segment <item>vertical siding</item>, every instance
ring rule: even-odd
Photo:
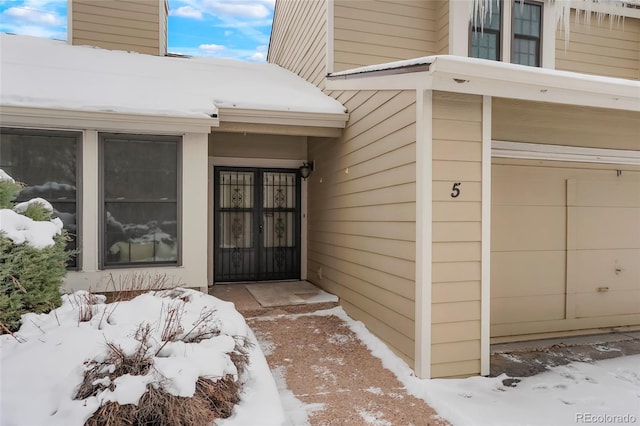
[[[326,27],[327,23],[326,10],[326,0],[278,0],[276,5],[268,55],[268,61],[279,65],[297,74],[301,77],[319,87],[324,89],[324,78],[326,74]]]
[[[439,377],[480,374],[481,260],[481,218],[482,122],[482,98],[478,96],[433,92],[433,256],[432,287],[432,377]],[[456,198],[451,197],[453,185],[459,183],[460,195]]]
[[[346,311],[353,317],[364,322],[369,329],[384,341],[408,363],[413,364],[414,350],[415,238],[415,174],[416,108],[414,91],[362,91],[331,94],[349,108],[351,118],[341,139],[310,138],[308,146],[309,158],[315,162],[315,170],[309,179],[308,230],[308,280],[339,296]]]
[[[579,23],[575,22],[575,11],[572,11],[569,43],[565,46],[565,37],[562,29],[557,32],[556,39],[556,69],[628,79],[640,79],[640,19],[627,18],[618,20],[609,18],[598,19],[596,15],[592,14],[590,24],[586,25],[583,20],[584,14],[580,19]]]
[[[72,45],[90,45],[109,49],[134,51],[147,54],[159,55],[161,51],[160,19],[162,15],[160,11],[164,6],[164,0],[73,0],[72,15]]]
[[[450,0],[439,0],[436,2],[437,8],[437,33],[436,54],[449,54],[449,14]]]
[[[438,34],[437,23],[438,14],[436,1],[424,1],[406,0],[384,1],[336,0],[334,6],[334,72],[365,65],[369,65],[435,54]]]

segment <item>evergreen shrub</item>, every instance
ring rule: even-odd
[[[34,247],[26,243],[16,244],[0,231],[0,321],[3,325],[2,332],[19,330],[22,315],[29,312],[45,313],[61,305],[61,297],[59,289],[66,274],[66,263],[73,252],[66,251],[68,235],[64,230],[59,234],[54,236],[54,245],[40,249]],[[11,202],[21,187],[17,184],[8,180],[0,180],[0,208],[12,208]],[[40,204],[34,203],[25,210],[24,215],[34,220],[47,220],[51,219],[51,213]]]

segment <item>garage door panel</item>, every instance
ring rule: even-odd
[[[499,205],[562,206],[566,204],[566,189],[564,180],[556,177],[547,178],[535,177],[523,177],[512,171],[503,175],[492,177],[492,205]]]
[[[565,298],[563,294],[518,297],[500,298],[492,298],[491,305],[491,324],[514,323],[520,322],[543,321],[558,319],[563,319],[565,312]]]
[[[561,294],[565,292],[566,264],[566,255],[564,251],[524,251],[520,252],[492,252],[491,286],[492,297],[510,297]]]
[[[640,313],[640,290],[627,290],[629,291],[607,292],[594,292],[578,294],[572,296],[575,300],[576,305],[575,312],[576,318],[608,316]]]
[[[542,250],[564,250],[566,246],[566,211],[564,207],[526,206],[492,206],[492,251],[519,251]]]
[[[609,291],[640,290],[640,249],[622,249],[620,250],[576,250],[569,255],[571,260],[568,277],[570,285],[570,290],[577,293],[582,292],[596,291],[598,287],[609,287]]]
[[[588,207],[633,207],[640,208],[640,182],[619,180],[615,181],[575,180],[568,181],[569,189],[567,202],[569,206]]]
[[[569,238],[568,243],[568,249],[629,249],[640,248],[640,208],[622,207],[568,207]]]

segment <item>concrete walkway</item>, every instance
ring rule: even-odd
[[[393,373],[383,367],[381,361],[372,355],[345,323],[338,316],[321,314],[321,310],[337,306],[338,302],[327,302],[280,306],[262,306],[254,297],[257,292],[246,290],[250,285],[237,284],[214,287],[210,293],[219,298],[233,301],[256,335],[278,384],[291,425],[347,425],[352,426],[389,425],[448,425],[424,401],[409,395]],[[264,295],[264,301],[272,300],[274,295]],[[323,300],[322,295],[316,295],[311,300]],[[274,293],[279,292],[278,288],[274,286]]]

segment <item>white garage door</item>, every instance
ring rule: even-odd
[[[512,336],[516,338],[539,333],[551,333],[640,324],[640,169],[636,166],[623,166],[526,160],[513,160],[494,158],[492,168],[491,269],[491,311],[492,337]]]

